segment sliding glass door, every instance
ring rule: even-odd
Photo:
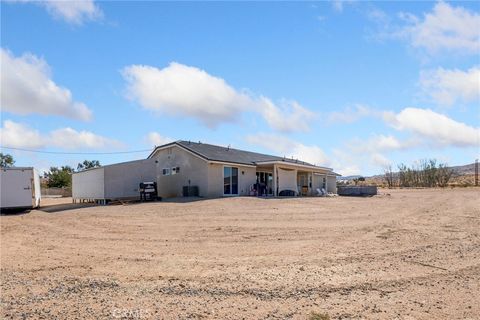
[[[256,181],[258,185],[257,188],[260,190],[257,190],[259,196],[260,195],[273,195],[273,177],[272,173],[268,172],[258,171],[256,173]]]
[[[224,195],[238,195],[238,168],[232,167],[224,167]]]

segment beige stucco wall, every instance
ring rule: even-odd
[[[326,190],[324,191],[335,193],[337,193],[336,182],[336,176],[329,176],[328,173],[320,173],[320,172],[313,175],[312,188],[312,195],[316,195],[318,194],[316,190],[318,189],[322,189],[323,185],[323,179],[326,178]]]
[[[177,146],[171,146],[173,147],[157,151],[153,158],[156,162],[156,171],[158,195],[165,198],[178,197],[182,196],[183,186],[188,186],[190,181],[190,186],[199,186],[199,196],[208,197],[208,177],[207,162]],[[175,167],[180,167],[180,173],[173,175],[163,175],[163,168],[172,168]]]
[[[321,175],[315,174],[313,175],[312,186],[312,193],[313,195],[317,195],[317,191],[315,190],[319,189],[321,190],[323,186],[323,179],[325,176],[326,175]]]
[[[234,167],[238,168],[238,189],[239,195],[244,196],[249,194],[250,188],[256,181],[256,167],[250,167],[246,166],[231,164],[226,165],[215,163],[210,163],[208,166],[208,197],[219,197],[223,196],[223,188],[224,184],[223,179],[223,174],[224,166]]]
[[[154,181],[156,180],[156,167],[153,159],[148,159],[144,160],[139,160],[106,166],[104,167],[105,195],[105,199],[116,199],[139,198],[139,183],[143,182]]]
[[[323,185],[323,178],[327,177],[326,178],[326,191],[328,192],[337,193],[336,184],[336,177],[334,176],[328,176],[324,174],[316,174],[313,176],[312,193],[314,195],[316,195],[316,188],[321,189]]]
[[[223,170],[224,166],[228,166],[237,167],[239,172],[239,195],[248,195],[250,188],[256,181],[256,169],[253,167],[215,163],[210,163],[177,146],[173,146],[167,149],[159,150],[152,158],[156,161],[157,175],[158,195],[165,198],[176,197],[182,196],[182,192],[183,186],[187,186],[190,179],[190,186],[199,186],[199,195],[203,197],[223,197]],[[163,175],[163,168],[171,168],[174,167],[180,167],[180,173],[173,175]]]
[[[336,182],[336,177],[334,176],[328,176],[327,179],[327,192],[331,192],[336,194],[337,193]]]

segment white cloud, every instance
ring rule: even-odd
[[[323,166],[328,166],[330,163],[324,152],[320,147],[313,145],[306,145],[286,137],[273,134],[259,133],[254,135],[250,135],[245,138],[248,143],[262,147],[271,151],[279,156],[284,156],[288,158],[293,158],[313,164]]]
[[[223,121],[233,121],[243,108],[248,108],[251,103],[249,97],[237,91],[220,78],[212,76],[200,69],[173,62],[168,67],[161,69],[149,66],[135,65],[124,68],[123,74],[128,83],[128,91],[132,98],[136,99],[145,108],[175,115],[183,115],[193,117],[198,119],[208,126],[212,127]]]
[[[412,133],[405,138],[399,138],[390,134],[375,134],[368,138],[355,138],[345,143],[341,149],[340,148],[333,150],[332,166],[340,173],[344,175],[360,174],[360,170],[356,171],[353,169],[360,169],[358,165],[352,165],[352,163],[361,163],[363,168],[370,166],[373,168],[383,168],[393,162],[387,157],[389,153],[424,147],[431,148],[458,147],[480,147],[480,128],[474,128],[465,124],[453,120],[444,115],[440,114],[428,109],[406,108],[397,114],[390,112],[384,112],[383,117],[385,122],[397,130]]]
[[[60,87],[51,80],[49,67],[45,61],[31,54],[25,54],[20,57],[15,57],[8,51],[1,48],[1,106],[2,110],[22,115],[34,113],[49,115],[59,115],[84,120],[88,120],[92,118],[92,113],[85,104],[73,101],[71,92],[67,88]]]
[[[168,137],[163,136],[156,132],[151,132],[146,136],[146,140],[150,145],[159,146],[175,141],[175,139]]]
[[[173,62],[163,69],[150,66],[136,65],[129,66],[123,69],[122,73],[127,82],[128,95],[139,103],[144,108],[172,115],[191,117],[196,119],[207,126],[213,128],[224,122],[236,121],[243,112],[253,112],[260,113],[271,127],[281,132],[304,131],[308,130],[308,123],[313,119],[313,113],[300,105],[296,102],[283,100],[279,106],[275,105],[269,98],[263,97],[257,98],[252,96],[245,91],[238,91],[221,78],[213,76],[198,68]]]
[[[18,148],[28,148],[33,149],[51,147],[58,147],[64,149],[93,149],[108,148],[109,150],[123,146],[118,141],[101,136],[88,131],[77,131],[71,128],[61,128],[50,132],[46,134],[42,134],[38,131],[26,125],[9,120],[5,120],[0,130],[0,139],[2,146]]]
[[[299,131],[304,132],[309,131],[309,122],[316,116],[313,112],[303,107],[295,101],[284,101],[278,106],[273,103],[270,99],[261,96],[260,100],[259,109],[267,122],[273,129],[282,132],[292,132]]]
[[[374,148],[376,150],[393,150],[404,149],[407,145],[401,142],[396,138],[390,135],[388,136],[383,135],[379,135],[372,138],[369,142]]]
[[[427,139],[430,145],[437,146],[476,147],[480,146],[480,128],[475,128],[460,122],[453,120],[442,114],[437,113],[429,109],[409,108],[405,108],[400,113],[396,114],[387,111],[384,116],[384,120],[394,128],[398,130],[407,131],[411,132],[421,138]]]
[[[418,139],[413,139],[401,140],[394,136],[379,134],[366,139],[355,138],[345,143],[342,149],[334,149],[334,155],[335,157],[333,166],[343,175],[355,175],[360,174],[360,169],[358,165],[353,166],[352,163],[361,163],[363,167],[368,166],[372,166],[375,168],[382,168],[391,163],[391,162],[384,154],[394,151],[404,150],[415,147],[419,145]],[[359,169],[355,172],[354,168]]]
[[[401,140],[391,135],[387,135],[380,134],[371,136],[369,139],[360,139],[356,138],[349,142],[347,145],[348,150],[359,154],[364,153],[373,154],[383,152],[408,149],[417,146],[419,143],[418,139]]]
[[[121,146],[121,143],[115,140],[104,137],[93,133],[88,131],[77,131],[68,127],[55,130],[49,133],[46,144],[51,144],[51,145],[65,149],[83,149],[81,148],[93,149],[108,148],[109,150],[112,148],[117,148]]]
[[[5,120],[2,127],[0,129],[0,141],[2,146],[9,147],[32,148],[39,148],[44,147],[44,140],[38,131],[31,128],[23,124],[14,122],[10,120]]]
[[[419,85],[423,93],[439,104],[444,105],[451,105],[460,100],[464,102],[468,102],[475,101],[480,99],[480,67],[476,66],[464,71],[457,69],[450,70],[442,68],[438,68],[435,70],[422,71],[420,75]]]
[[[45,5],[48,11],[55,16],[61,17],[61,18],[70,23],[77,24],[81,24],[85,21],[90,20],[97,20],[103,16],[101,9],[95,4],[93,0],[85,0],[77,1],[65,0],[61,1],[57,0],[47,1],[46,0]]]
[[[336,173],[338,173],[343,176],[360,175],[362,171],[358,165],[351,165],[349,166],[345,166],[339,167],[336,169],[334,169]]]
[[[343,1],[339,0],[333,0],[332,3],[332,7],[333,7],[335,11],[340,12],[344,11],[343,10]]]
[[[467,53],[478,54],[480,47],[480,14],[471,11],[460,6],[454,7],[447,3],[440,1],[435,4],[433,11],[426,14],[422,18],[411,14],[402,14],[401,16],[408,24],[401,30],[400,35],[406,37],[414,48],[424,49],[430,54],[438,53],[444,50],[449,51],[453,51],[464,54]]]
[[[344,6],[346,4],[351,4],[356,0],[332,0],[331,3],[334,10],[338,12],[343,12]]]
[[[8,2],[30,3],[34,3],[45,7],[52,16],[56,18],[62,19],[69,23],[78,25],[82,24],[86,21],[90,21],[99,19],[103,17],[103,11],[97,6],[93,0],[46,0],[42,1],[38,0],[14,0]]]
[[[371,161],[374,166],[377,167],[385,168],[386,167],[392,165],[392,161],[383,155],[379,153],[375,153],[371,155]]]
[[[373,116],[378,114],[378,112],[374,110],[369,107],[362,105],[356,105],[353,107],[348,107],[342,111],[336,111],[329,113],[326,117],[326,121],[329,123],[352,123],[362,118],[369,116]]]
[[[361,175],[362,171],[359,164],[364,165],[364,160],[360,161],[362,155],[357,155],[350,151],[346,147],[341,149],[333,149],[332,152],[333,156],[332,157],[332,161],[331,166],[333,167],[334,171],[344,176],[357,175]]]
[[[380,25],[384,25],[385,26],[389,25],[390,21],[390,18],[386,12],[378,8],[371,8],[367,13],[367,18],[376,23]]]

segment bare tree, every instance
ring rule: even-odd
[[[453,172],[446,164],[437,164],[437,159],[431,159],[427,160],[422,160],[413,164],[410,168],[403,164],[398,165],[399,173],[398,171],[399,187],[434,187],[436,186],[443,187],[447,186]]]
[[[449,168],[446,164],[440,164],[437,170],[436,175],[436,182],[439,187],[446,187],[451,178],[453,174],[453,170]]]
[[[409,186],[408,179],[408,174],[406,165],[402,163],[403,164],[398,165],[398,170],[399,170],[398,174],[399,178],[399,186],[402,187],[407,187]]]
[[[392,188],[395,186],[394,175],[393,170],[392,172],[392,167],[393,166],[389,165],[384,169],[384,178],[387,184],[388,188]]]

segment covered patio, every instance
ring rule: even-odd
[[[296,163],[280,161],[264,162],[257,163],[256,176],[257,177],[258,195],[263,196],[315,196],[321,193],[336,193],[336,178],[337,174],[333,173],[330,168],[313,166],[300,162]]]

